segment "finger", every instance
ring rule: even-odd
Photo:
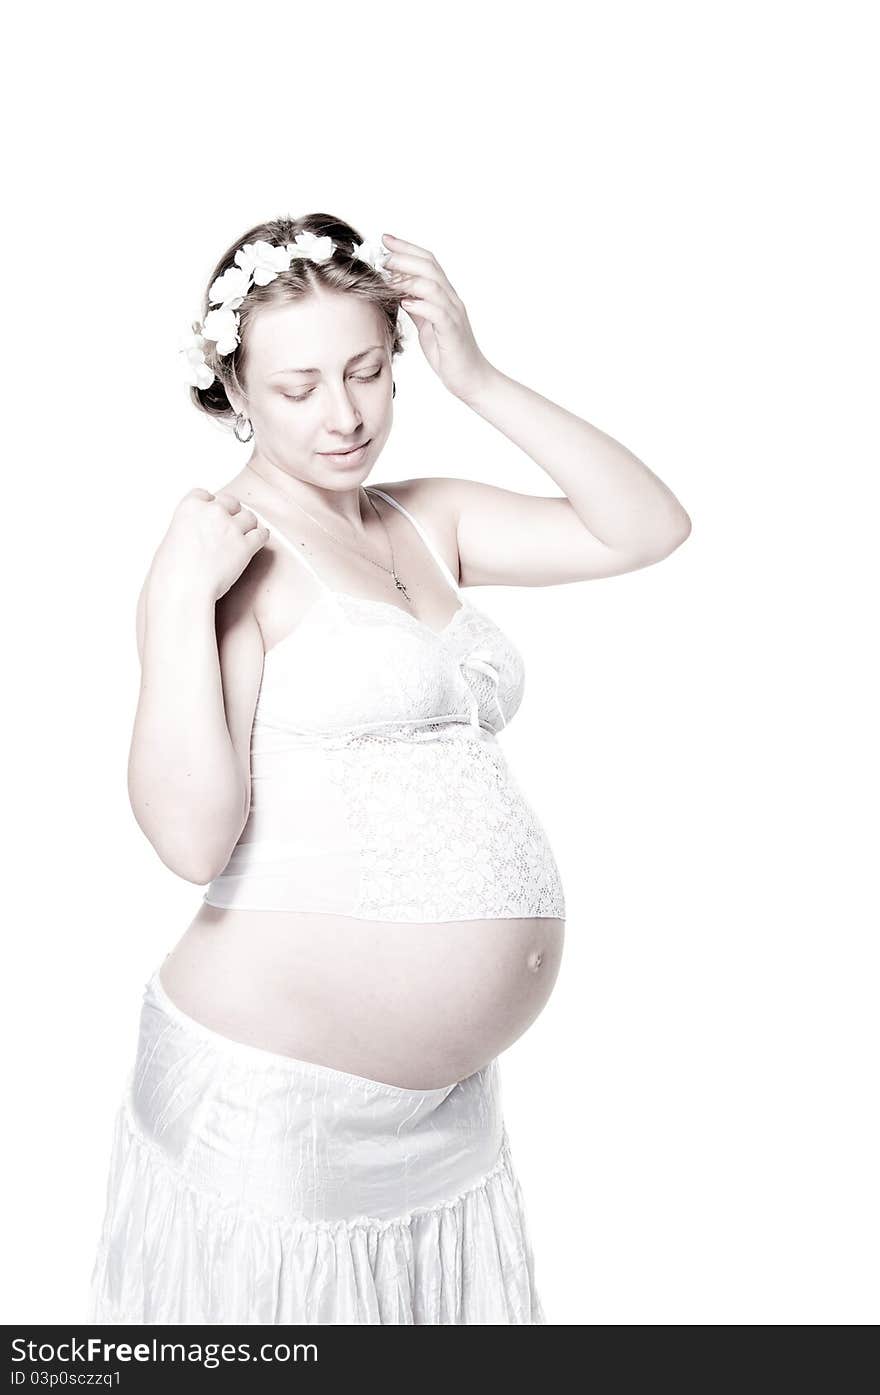
[[[454,300],[458,300],[455,291],[442,269],[433,258],[427,260],[409,255],[396,255],[386,264],[395,274],[400,273],[403,278],[411,276],[424,276],[437,284]],[[403,280],[396,281],[393,274],[391,280],[392,287],[404,284]]]
[[[255,514],[245,506],[242,505],[237,513],[233,514],[233,521],[240,527],[242,532],[246,532],[255,526],[257,522]]]
[[[444,286],[435,280],[427,277],[407,276],[400,287],[401,292],[405,292],[407,297],[424,298],[435,301],[439,304],[445,304],[450,313],[454,309],[458,308],[452,297],[446,291]]]
[[[444,295],[441,288],[436,286],[430,291],[410,291],[409,286],[403,286],[399,292],[400,299],[398,303],[405,309],[425,303],[433,303],[443,315],[449,324],[460,319],[463,313],[463,308],[450,298]]]
[[[254,553],[268,541],[269,533],[269,529],[265,525],[257,524],[254,528],[247,530],[243,535],[246,541],[249,543],[252,554]]]
[[[217,493],[215,497],[217,502],[221,504],[230,514],[234,514],[238,512],[242,506],[239,499],[230,492],[224,490]]]
[[[433,302],[418,298],[402,299],[401,305],[412,315],[427,319],[433,324],[446,326],[449,322],[448,311],[443,307]]]
[[[455,295],[454,289],[442,269],[437,259],[430,250],[398,238],[393,238],[389,235],[382,235],[389,239],[389,244],[392,248],[391,256],[386,258],[385,264],[386,268],[399,266],[415,270],[415,261],[427,262],[442,281],[451,294]]]
[[[432,255],[429,250],[416,244],[394,236],[389,234],[383,234],[383,239],[394,253],[398,251],[415,253],[424,256],[431,257]]]
[[[396,274],[424,274],[442,277],[442,272],[437,264],[429,259],[411,255],[395,254],[385,265],[392,274],[391,280]]]

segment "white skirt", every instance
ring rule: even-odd
[[[89,1322],[139,1324],[542,1324],[546,1322],[535,1284],[533,1253],[502,1114],[498,1059],[456,1084],[425,1090],[398,1087],[235,1042],[181,1012],[161,986],[158,968],[145,986],[136,1058],[115,1122],[104,1221],[92,1273]]]

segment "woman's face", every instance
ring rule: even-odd
[[[355,489],[368,475],[390,432],[392,421],[391,355],[386,345],[385,320],[376,306],[354,295],[322,291],[298,302],[261,309],[248,326],[245,377],[248,402],[233,401],[233,407],[250,419],[254,428],[254,455],[296,477],[329,489]],[[330,452],[342,452],[366,442],[370,443],[348,459],[334,459]]]

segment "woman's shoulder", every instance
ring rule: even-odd
[[[378,483],[368,482],[368,488],[380,489],[389,495],[419,524],[427,528],[433,538],[441,543],[444,552],[450,557],[457,556],[457,525],[461,496],[457,487],[464,482],[450,478],[429,476]]]
[[[442,477],[427,476],[379,483],[368,482],[367,487],[383,491],[420,523],[427,525],[432,531],[444,537],[454,534],[458,508],[456,486],[458,481]]]

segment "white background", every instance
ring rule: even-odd
[[[547,1319],[556,1324],[865,1323],[877,1321],[877,756],[876,733],[877,378],[876,65],[868,5],[753,3],[734,4],[253,6],[179,5],[166,15],[93,5],[52,6],[8,24],[4,440],[5,756],[3,1321],[80,1322],[103,1205],[113,1112],[134,1052],[142,986],[194,915],[202,892],[166,869],[138,829],[126,799],[126,760],[139,680],[134,623],[136,594],[175,503],[191,486],[219,487],[247,453],[191,406],[175,358],[215,259],[238,234],[265,217],[331,211],[374,239],[387,230],[432,250],[464,300],[483,353],[501,369],[621,440],[671,486],[693,519],[692,537],[665,562],[623,577],[562,587],[487,590],[478,595],[527,657],[527,695],[503,745],[548,832],[565,880],[569,917],[562,971],[546,1011],[501,1061],[506,1116],[531,1224]],[[535,494],[559,492],[538,464],[443,389],[413,335],[396,368],[395,426],[374,479],[462,474]]]

